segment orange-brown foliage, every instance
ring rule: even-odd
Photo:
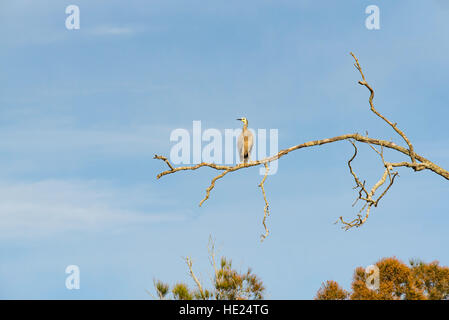
[[[440,266],[438,261],[427,263],[420,261],[410,261],[410,266],[395,257],[380,259],[376,264],[379,269],[379,289],[375,290],[369,289],[366,284],[367,276],[364,268],[358,267],[354,272],[352,284],[351,283],[352,292],[348,293],[341,288],[337,282],[333,281],[327,281],[318,291],[315,299],[320,300],[337,299],[366,300],[445,300],[449,299],[449,267],[444,266]]]

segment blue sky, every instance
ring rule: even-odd
[[[203,128],[238,128],[237,117],[246,116],[254,128],[279,129],[279,148],[342,134],[368,131],[371,136],[402,143],[393,131],[369,111],[367,90],[356,83],[360,77],[348,52],[353,51],[358,57],[370,84],[376,89],[375,104],[382,113],[403,128],[418,153],[449,169],[448,93],[449,5],[444,1],[199,1],[45,1],[5,0],[0,5],[0,299],[146,299],[154,277],[173,284],[180,279],[191,283],[182,256],[192,256],[195,270],[206,284],[212,275],[207,253],[208,236],[214,236],[219,254],[232,258],[235,266],[243,271],[250,266],[264,281],[269,299],[311,299],[324,280],[334,279],[348,289],[355,266],[368,266],[382,257],[394,255],[403,260],[416,257],[449,265],[447,200],[448,182],[435,174],[402,169],[398,180],[363,227],[345,232],[333,224],[338,217],[352,218],[358,210],[351,207],[356,195],[346,163],[353,153],[351,144],[343,142],[296,151],[281,159],[278,172],[268,178],[265,186],[271,209],[268,225],[272,234],[261,244],[263,206],[258,169],[240,170],[219,181],[209,200],[201,208],[197,206],[216,171],[206,169],[194,172],[183,172],[156,180],[155,175],[166,167],[151,157],[156,153],[168,155],[172,146],[169,133],[176,128],[191,130],[193,120],[201,120]],[[359,146],[360,156],[354,162],[355,170],[372,184],[383,171],[378,156],[366,146]],[[65,289],[65,267],[74,264],[81,268],[81,290]],[[72,3],[80,7],[81,29],[69,31],[65,27],[65,8]],[[381,30],[365,29],[365,7],[379,4]],[[393,160],[404,159],[388,151],[386,156]]]

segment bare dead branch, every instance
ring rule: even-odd
[[[369,103],[372,111],[379,117],[390,125],[404,140],[407,144],[409,148],[410,156],[413,164],[414,162],[415,164],[415,156],[412,144],[411,143],[407,137],[404,132],[403,132],[397,127],[397,123],[393,123],[377,111],[374,106],[373,101],[374,95],[374,91],[370,85],[368,84],[362,71],[362,69],[356,56],[351,52],[350,54],[351,54],[355,61],[354,65],[356,68],[360,73],[362,77],[362,81],[357,82],[361,85],[365,86],[370,92]]]
[[[171,171],[175,171],[175,170],[166,157],[162,156],[154,155],[154,158],[152,159],[158,159],[162,160],[169,166],[170,170]]]
[[[215,279],[219,278],[218,277],[218,270],[216,266],[215,255],[215,242],[211,235],[210,234],[209,239],[208,246],[209,260],[214,269]]]
[[[210,185],[206,190],[206,195],[200,202],[200,207],[210,196],[210,192],[214,189],[216,181],[222,178],[228,173],[242,169],[261,165],[265,165],[266,171],[263,179],[259,186],[261,187],[265,203],[263,225],[266,233],[262,236],[262,240],[265,239],[269,232],[265,222],[269,215],[268,204],[264,188],[264,183],[268,173],[268,164],[279,159],[293,151],[310,147],[323,145],[340,141],[347,140],[351,142],[355,149],[354,154],[348,162],[348,166],[356,184],[354,189],[358,189],[358,197],[353,205],[355,205],[359,200],[364,201],[364,203],[356,218],[349,222],[344,221],[342,217],[339,218],[346,230],[355,226],[358,227],[365,223],[370,213],[372,206],[377,207],[378,203],[385,195],[393,184],[398,173],[392,171],[392,168],[406,167],[411,168],[415,171],[429,170],[449,181],[449,172],[414,151],[412,144],[404,132],[397,127],[397,123],[393,123],[375,109],[373,102],[374,94],[374,90],[368,83],[365,78],[358,60],[355,55],[351,51],[351,54],[355,61],[354,65],[363,79],[357,83],[366,87],[370,92],[369,102],[371,111],[393,128],[406,143],[408,148],[400,146],[391,141],[380,139],[370,138],[367,131],[365,136],[355,133],[345,134],[329,138],[302,143],[280,151],[276,155],[255,161],[233,165],[221,165],[203,162],[195,165],[174,167],[167,158],[156,154],[153,159],[158,159],[163,161],[168,165],[169,169],[158,174],[157,179],[170,174],[181,171],[192,171],[203,167],[207,167],[223,172],[213,178]],[[367,144],[379,155],[385,168],[384,172],[380,178],[369,192],[366,188],[366,182],[360,180],[354,171],[351,165],[357,154],[357,148],[354,141]],[[393,163],[385,161],[383,153],[384,147],[401,153],[411,158],[411,162],[406,161]],[[388,177],[388,184],[377,199],[374,198],[375,194],[386,182]],[[373,146],[380,146],[380,151]],[[365,216],[360,215],[365,210]]]
[[[264,239],[268,236],[269,232],[269,231],[266,225],[266,219],[270,214],[269,209],[269,205],[266,196],[264,186],[265,181],[267,177],[269,170],[267,163],[264,163],[265,169],[265,174],[259,186],[262,190],[263,197],[265,202],[264,212],[263,225],[265,229],[265,234],[261,235],[261,241],[263,242]]]
[[[362,184],[355,173],[352,168],[351,163],[357,155],[357,148],[354,142],[349,140],[354,147],[355,151],[354,154],[348,162],[348,166],[350,171],[354,178],[356,183],[355,189],[360,188],[358,195],[358,197],[354,203],[355,204],[358,200],[362,200],[365,202],[356,219],[349,222],[344,221],[342,217],[340,217],[344,229],[347,230],[353,227],[359,227],[364,224],[368,217],[372,206],[377,207],[378,203],[383,197],[387,192],[393,184],[398,172],[393,172],[391,171],[393,167],[391,164],[385,161],[383,153],[384,149],[382,145],[380,151],[370,144],[368,144],[380,157],[385,168],[385,170],[383,174],[379,180],[372,188],[369,193],[365,188],[365,182]],[[388,176],[389,181],[388,185],[375,201],[374,198],[376,192],[381,186],[385,184]],[[361,213],[366,207],[365,215],[362,219]],[[362,190],[365,194],[365,197],[362,196]]]
[[[193,263],[191,259],[188,256],[187,258],[186,256],[185,261],[189,269],[189,271],[190,275],[196,284],[200,293],[202,299],[206,299],[206,296],[204,292],[201,284],[197,277],[195,275],[192,267]]]
[[[206,190],[206,194],[205,198],[204,198],[200,201],[199,206],[201,207],[204,202],[208,199],[210,195],[210,191],[215,187],[215,182],[219,179],[225,176],[229,171],[230,170],[227,170],[217,176],[212,180],[210,185]]]
[[[362,199],[362,197],[361,193],[364,192],[366,197],[368,196],[368,193],[366,189],[365,188],[365,180],[362,184],[355,173],[352,168],[351,163],[353,161],[357,154],[357,148],[355,144],[352,140],[347,140],[353,145],[354,149],[354,154],[348,162],[348,166],[351,174],[353,176],[356,183],[356,187],[355,185],[354,189],[360,188],[359,195],[358,199],[356,201],[359,199]],[[354,205],[356,203],[355,201]]]
[[[411,156],[409,150],[396,144],[393,142],[385,140],[370,138],[356,133],[352,133],[324,139],[311,141],[293,146],[289,148],[281,150],[275,155],[260,160],[243,163],[233,166],[223,165],[219,165],[212,163],[207,163],[203,162],[192,166],[187,166],[177,167],[172,170],[163,171],[157,175],[158,179],[166,175],[180,171],[192,170],[196,170],[202,167],[209,167],[218,170],[235,171],[249,167],[258,166],[265,163],[269,163],[279,159],[284,156],[293,151],[300,149],[314,146],[318,146],[339,141],[351,139],[364,143],[368,143],[386,147],[400,152],[408,156]],[[409,164],[408,167],[419,167],[422,165],[427,169],[432,171],[448,180],[449,180],[449,171],[445,170],[424,157],[415,153],[415,159],[422,163],[419,165],[413,164]],[[153,159],[160,159],[161,156],[155,155]]]

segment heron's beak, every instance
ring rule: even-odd
[[[241,121],[243,120],[241,118],[237,118],[239,119],[235,119]]]

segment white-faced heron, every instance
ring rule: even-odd
[[[243,127],[242,132],[239,136],[237,141],[240,160],[246,163],[249,161],[251,152],[253,145],[254,140],[252,132],[248,129],[248,121],[247,119],[243,117],[243,118],[236,119],[243,122]]]

